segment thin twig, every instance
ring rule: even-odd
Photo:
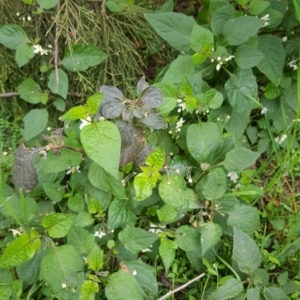
[[[56,25],[55,30],[54,48],[54,62],[56,78],[56,84],[59,85],[59,81],[58,64],[59,59],[58,54],[58,37],[60,28],[59,27],[60,8],[60,0],[58,0],[57,7]]]
[[[198,276],[194,278],[186,283],[171,291],[170,291],[166,294],[157,300],[161,300],[165,299],[171,295],[183,289],[195,281],[201,278],[206,274],[204,273],[203,273]]]

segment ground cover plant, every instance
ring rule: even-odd
[[[210,299],[298,299],[300,282],[299,261],[300,246],[299,181],[299,69],[299,30],[300,10],[297,1],[236,1],[220,0],[200,1],[201,9],[192,16],[174,11],[174,1],[166,1],[155,10],[144,14],[147,30],[159,41],[151,29],[175,50],[175,58],[163,69],[159,69],[152,83],[142,74],[132,73],[136,82],[125,81],[117,67],[136,50],[121,51],[114,35],[107,35],[103,43],[87,43],[81,36],[89,15],[95,29],[104,32],[122,24],[131,42],[137,34],[147,44],[138,28],[132,29],[130,21],[140,8],[132,1],[92,1],[106,17],[98,19],[80,0],[24,0],[18,2],[41,25],[46,17],[52,16],[52,26],[31,37],[22,22],[11,22],[0,26],[0,42],[22,70],[43,57],[41,65],[34,74],[28,71],[19,83],[2,97],[17,96],[30,105],[30,111],[24,116],[21,131],[22,139],[14,155],[14,161],[7,160],[6,147],[2,151],[0,186],[0,291],[1,299]],[[104,72],[95,86],[88,81],[89,73],[102,68]],[[70,88],[75,82],[83,102],[68,102],[74,95]],[[65,45],[59,42],[60,37],[71,33],[73,38],[67,39]],[[68,25],[75,26],[75,20],[79,21],[78,30]]]

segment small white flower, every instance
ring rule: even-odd
[[[151,228],[147,231],[151,233],[157,234],[163,231],[157,227],[153,227],[155,228]]]
[[[5,156],[9,155],[8,154],[8,152],[4,151],[3,154]]]
[[[274,137],[274,141],[277,143],[279,143],[279,137],[276,137],[275,139]]]
[[[177,103],[182,103],[184,101],[182,99],[178,98],[177,101]]]
[[[269,22],[265,22],[263,26],[264,27],[268,26],[269,24]]]
[[[188,178],[188,182],[191,183],[193,182],[192,178],[189,176]]]
[[[220,56],[216,58],[218,59],[216,60],[221,61],[221,57]]]
[[[211,57],[210,60],[213,64],[214,60],[213,57],[212,59]]]
[[[135,270],[133,270],[132,273],[134,276],[137,275],[137,271]]]
[[[181,102],[183,103],[179,103],[178,107],[179,106],[178,112],[179,112],[183,111],[187,109],[186,104],[185,102]]]
[[[210,166],[210,164],[208,163],[201,163],[200,166],[203,171],[206,171]]]
[[[151,249],[147,248],[140,251],[144,252],[142,253],[151,252],[152,252]]]
[[[99,117],[99,121],[101,122],[105,121],[105,118],[103,117]]]
[[[40,157],[46,159],[47,155],[47,151],[43,150],[42,149],[39,153]]]
[[[263,107],[261,111],[261,113],[262,115],[267,113],[268,109],[267,107]]]
[[[80,123],[79,129],[82,130],[83,128],[84,127],[91,124],[91,117],[89,116],[85,119],[80,119],[81,121],[81,125]]]
[[[179,129],[180,129],[185,121],[181,116],[180,120],[176,123],[176,128]]]
[[[87,258],[84,256],[83,257],[84,263],[87,264],[88,262]]]
[[[282,42],[286,42],[288,40],[287,36],[283,36],[285,37],[282,37]]]
[[[12,232],[14,237],[21,235],[21,232],[15,229],[7,229]]]
[[[32,20],[30,16],[28,16],[27,19],[29,21],[31,21]]]
[[[34,51],[32,51],[36,54],[39,53],[44,49],[38,44],[34,45],[33,44]]]
[[[48,48],[52,49],[52,45],[50,44],[48,44]]]
[[[20,16],[20,13],[18,12],[17,11],[16,16]]]
[[[75,166],[77,167],[68,167],[66,171],[66,175],[76,173],[74,172],[80,173],[82,172],[78,169],[80,169],[80,166]]]
[[[176,173],[180,173],[180,171],[177,167],[176,172]]]
[[[221,64],[217,64],[216,66],[216,70],[219,71],[221,67]]]
[[[102,231],[96,231],[94,234],[94,236],[101,238],[106,235],[106,233]]]
[[[233,57],[234,59],[234,55],[231,55],[226,58],[225,59],[226,62],[230,61]]]
[[[267,14],[261,18],[261,20],[266,21],[270,21],[271,20],[269,16],[269,14]]]
[[[41,49],[40,54],[43,55],[48,55],[49,50]]]
[[[298,69],[297,60],[297,59],[290,61],[287,65],[292,68],[294,69],[292,70],[297,70]]]
[[[232,171],[233,172],[229,172],[227,175],[230,179],[232,181],[235,183],[236,183],[238,178],[238,174],[236,172]]]
[[[286,139],[287,138],[287,134],[283,134],[279,141],[279,144],[283,143]]]
[[[66,288],[67,286],[66,282],[63,282],[62,284],[62,288]]]

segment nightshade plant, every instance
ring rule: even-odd
[[[20,299],[40,296],[49,299],[103,299],[114,300],[165,299],[162,277],[174,278],[178,272],[178,257],[185,260],[187,270],[181,282],[205,276],[200,282],[190,282],[189,299],[288,299],[288,294],[297,293],[297,285],[288,280],[286,275],[278,275],[276,283],[270,282],[268,271],[262,268],[264,258],[261,250],[251,236],[261,229],[259,213],[247,196],[260,196],[264,191],[252,185],[250,171],[245,169],[254,165],[261,152],[270,152],[272,143],[278,153],[279,147],[297,147],[296,132],[291,120],[297,118],[297,88],[294,57],[300,49],[291,33],[298,24],[286,1],[211,1],[203,3],[203,10],[198,19],[171,12],[146,14],[146,18],[161,37],[181,52],[154,84],[150,86],[143,77],[137,82],[136,99],[129,99],[116,87],[104,85],[81,105],[72,107],[60,117],[57,128],[49,134],[43,133],[47,125],[48,112],[45,108],[32,110],[30,117],[25,117],[24,139],[31,147],[21,144],[17,151],[13,171],[15,194],[11,187],[1,181],[1,221],[15,237],[8,234],[2,243],[5,248],[0,258],[0,294],[7,299]],[[11,49],[26,48],[31,56],[33,50],[20,28],[13,25],[4,25],[0,30],[0,42]],[[67,52],[61,63],[65,68],[76,61],[81,65],[85,62],[80,55],[92,47],[99,58],[83,68],[100,63],[105,55],[91,45],[74,46],[73,51]],[[57,67],[50,75],[48,85],[51,92],[67,98],[67,74]],[[19,87],[20,97],[43,103],[44,93],[29,79]],[[161,11],[172,10],[172,1],[167,1]],[[11,45],[8,32],[21,43]],[[282,265],[287,259],[285,254],[276,258]],[[273,133],[279,137],[277,143],[273,137]],[[57,73],[62,82],[57,83]],[[38,141],[33,149],[32,141]],[[232,241],[228,252],[228,241]]]

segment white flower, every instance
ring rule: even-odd
[[[48,44],[48,48],[50,48],[51,50],[52,46],[51,44],[50,44]]]
[[[133,270],[132,273],[134,276],[137,275],[137,271],[135,270]]]
[[[27,18],[28,21],[31,21],[31,17],[29,15]]]
[[[216,70],[219,71],[221,67],[221,64],[217,64],[216,66]]]
[[[203,171],[206,171],[210,166],[210,164],[208,163],[201,163],[201,165],[200,166]]]
[[[188,182],[191,183],[193,182],[192,178],[189,176],[188,178]]]
[[[66,171],[66,175],[71,174],[72,172],[72,174],[76,172],[79,173],[81,173],[80,169],[79,171],[80,167],[81,166],[76,166],[78,167],[68,167]]]
[[[263,107],[261,111],[261,113],[262,115],[267,113],[268,109],[267,107]]]
[[[265,22],[263,26],[264,27],[268,26],[269,24],[269,22]]]
[[[225,59],[226,62],[230,61],[233,57],[234,59],[234,55],[231,55],[226,58]]]
[[[279,143],[279,139],[280,141],[279,137],[275,137],[277,138],[274,138],[274,141],[277,143]]]
[[[178,100],[176,101],[180,104],[178,104],[179,108],[178,111],[179,112],[183,111],[187,109],[186,104],[185,102],[179,102]]]
[[[99,117],[99,121],[101,122],[105,121],[105,118],[103,117]]]
[[[67,286],[66,282],[63,282],[62,284],[62,288],[66,288]]]
[[[91,124],[91,117],[89,116],[85,119],[80,119],[81,121],[81,125],[80,123],[79,129],[82,130],[83,128],[84,127]]]
[[[16,16],[20,16],[20,13],[18,12],[17,11]]]
[[[96,231],[94,234],[94,236],[101,238],[106,235],[106,233],[102,231]]]
[[[50,50],[41,49],[40,54],[43,55],[48,55],[48,51]]]
[[[39,153],[40,157],[46,159],[47,155],[47,151],[43,150],[42,149]]]
[[[220,56],[216,58],[218,59],[216,60],[221,61],[221,57]]]
[[[270,21],[271,20],[269,16],[269,14],[267,14],[261,18],[261,20],[266,21]]]
[[[283,134],[279,140],[279,144],[283,143],[286,139],[287,138],[287,134]]]
[[[7,230],[12,231],[14,237],[15,237],[22,234],[21,233],[21,232],[15,229],[9,229]]]
[[[3,154],[4,156],[8,155],[8,152],[4,151]]]
[[[34,45],[33,44],[34,51],[32,51],[36,54],[39,53],[44,49],[38,44]]]
[[[182,126],[185,121],[182,117],[181,117],[179,121],[176,123],[176,127],[177,129],[182,127]]]
[[[294,69],[292,70],[297,70],[298,69],[297,60],[297,59],[290,61],[287,65],[292,68]]]
[[[238,174],[236,172],[232,171],[233,172],[229,172],[227,175],[230,179],[232,181],[235,183],[236,183],[238,178]]]
[[[285,37],[282,37],[282,42],[286,42],[288,40],[287,36],[283,36]]]
[[[140,251],[144,252],[142,253],[151,252],[151,249],[147,248]]]

